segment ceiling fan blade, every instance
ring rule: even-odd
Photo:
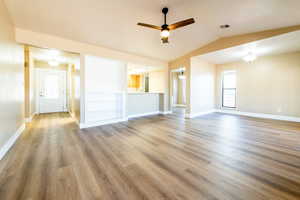
[[[169,30],[172,30],[185,26],[195,23],[195,20],[193,18],[189,18],[191,19],[184,20],[173,24],[168,26]]]
[[[142,23],[138,23],[137,25],[146,27],[155,29],[160,30],[161,30],[161,27],[154,25]]]

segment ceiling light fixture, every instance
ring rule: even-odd
[[[181,71],[179,76],[177,77],[182,80],[182,79],[186,79],[186,76],[184,75],[184,71]]]
[[[60,55],[60,51],[55,49],[50,49],[49,51],[48,49],[48,54],[51,56],[56,56]]]
[[[170,25],[167,24],[166,16],[167,18],[168,8],[166,7],[162,9],[162,12],[164,16],[164,24],[160,27],[155,25],[142,23],[138,23],[139,26],[141,26],[158,30],[162,31],[160,32],[162,43],[168,43],[168,39],[170,34],[170,31],[172,31],[179,28],[195,23],[195,20],[192,18],[181,21]]]
[[[254,53],[250,52],[243,58],[245,60],[243,61],[250,63],[248,62],[252,62],[257,59],[257,57]]]
[[[48,64],[51,66],[55,67],[59,65],[59,62],[55,60],[50,60],[52,61],[48,61]]]

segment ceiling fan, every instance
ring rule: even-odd
[[[173,24],[169,25],[166,23],[166,19],[168,11],[168,8],[166,7],[162,9],[162,13],[164,14],[164,23],[161,27],[154,25],[142,23],[138,23],[137,25],[138,25],[162,31],[161,32],[161,39],[163,43],[168,43],[168,39],[170,34],[170,31],[185,26],[195,23],[195,20],[192,18],[181,21]]]

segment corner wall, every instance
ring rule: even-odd
[[[5,6],[3,2],[4,1],[0,1],[0,25],[1,29],[0,40],[0,159],[13,143],[17,136],[15,136],[22,132],[22,127],[24,127],[24,53],[23,46],[19,45],[15,42],[14,35],[14,28],[11,22]]]
[[[300,117],[300,52],[296,52],[294,53],[290,53],[271,56],[260,57],[252,63],[247,63],[243,61],[219,65],[217,65],[216,92],[216,107],[220,109],[221,107],[221,88],[222,72],[226,70],[237,70],[237,111],[246,112],[267,114],[288,116],[295,117]]]
[[[211,112],[215,107],[215,86],[216,70],[216,66],[207,62],[203,61],[198,58],[192,58],[191,61],[190,84],[190,109],[189,116],[191,117],[203,114],[204,113]]]

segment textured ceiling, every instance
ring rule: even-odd
[[[300,0],[168,0],[151,0],[76,0],[4,0],[14,23],[17,27],[43,33],[51,34],[79,41],[97,45],[138,55],[142,55],[168,61],[180,56],[214,40],[221,37],[289,26],[300,24]],[[168,6],[170,10],[168,17],[169,24],[191,17],[195,18],[196,22],[195,24],[171,32],[170,40],[170,44],[161,44],[159,31],[136,26],[137,22],[151,23],[160,26],[163,22],[161,11],[162,6]],[[230,24],[231,28],[226,30],[218,28],[222,24]]]

